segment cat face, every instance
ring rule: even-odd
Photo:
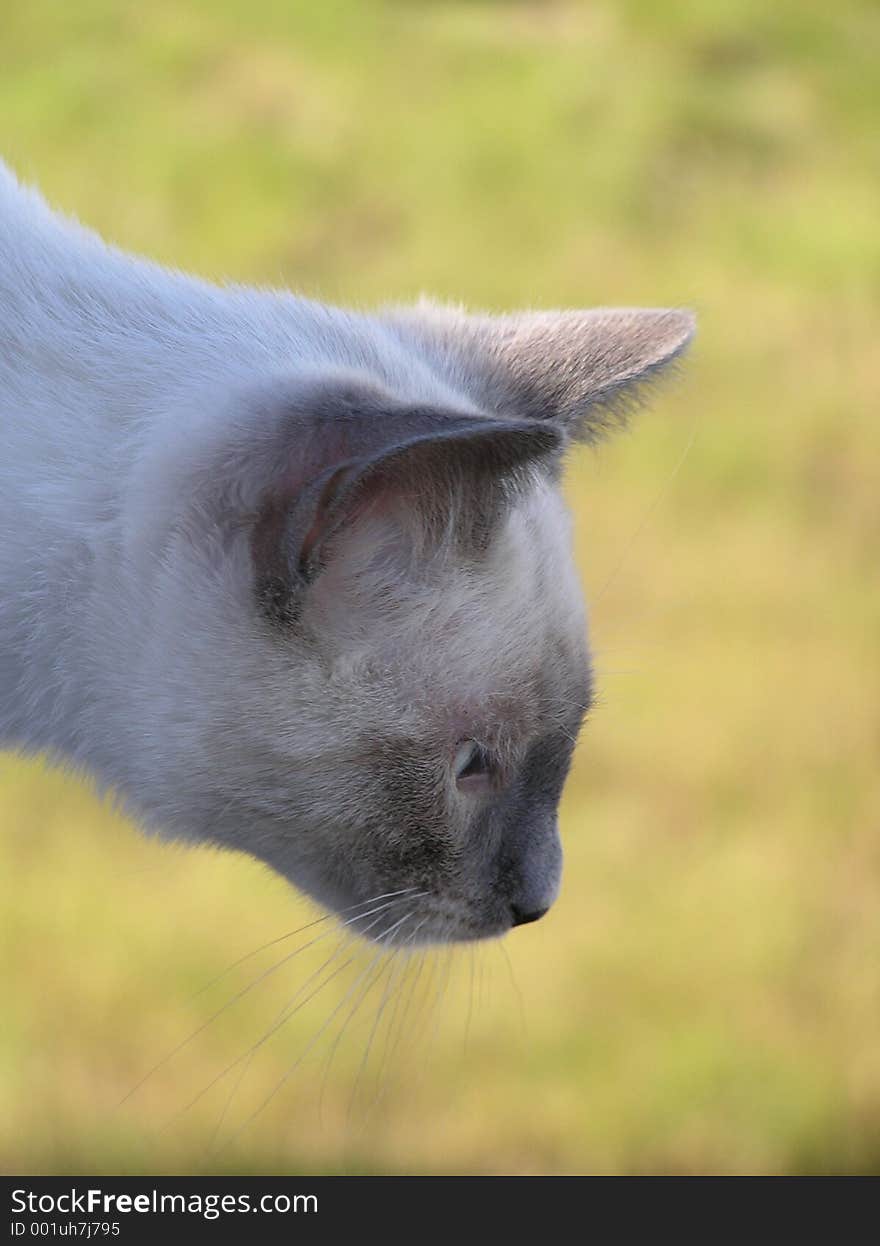
[[[140,809],[159,830],[241,849],[261,859],[370,938],[401,944],[488,938],[542,915],[556,899],[562,866],[556,809],[592,691],[584,612],[571,555],[568,518],[558,490],[563,457],[573,440],[592,438],[628,388],[679,353],[691,333],[690,319],[677,313],[587,313],[491,321],[424,309],[390,314],[381,322],[390,359],[368,370],[351,364],[279,378],[249,397],[239,395],[193,451],[177,456],[173,490],[179,513],[163,534],[162,570],[154,578],[156,664],[142,676],[153,681],[152,748],[138,783]]]
[[[426,549],[410,541],[402,516],[364,514],[334,550],[333,560],[310,589],[297,622],[278,632],[281,662],[295,654],[299,679],[308,681],[296,713],[302,737],[289,743],[297,778],[280,796],[296,803],[280,825],[310,829],[319,851],[302,860],[303,834],[293,846],[286,832],[264,845],[263,858],[338,912],[398,890],[405,893],[375,928],[378,935],[398,921],[401,940],[469,939],[498,934],[549,909],[557,893],[562,858],[555,814],[577,734],[590,701],[590,678],[580,591],[571,570],[567,517],[555,490],[540,479],[498,519],[484,546],[464,552],[455,542]]]

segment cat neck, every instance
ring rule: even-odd
[[[207,380],[216,388],[296,354],[301,305],[292,297],[218,288],[121,253],[81,227],[51,211],[39,194],[22,187],[0,162],[0,532],[0,742],[33,750],[54,749],[76,759],[90,735],[87,718],[110,711],[101,701],[105,669],[111,660],[119,667],[136,620],[120,552],[130,478],[149,444],[161,441]]]

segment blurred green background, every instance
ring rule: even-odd
[[[288,285],[328,300],[366,304],[430,293],[480,307],[686,304],[698,310],[701,331],[687,371],[616,443],[577,456],[569,477],[603,699],[585,733],[565,799],[566,886],[552,915],[495,946],[440,954],[408,969],[399,1012],[372,1029],[386,978],[334,1046],[344,974],[213,1087],[209,1084],[264,1034],[333,941],[306,950],[214,1015],[297,942],[270,947],[210,984],[227,964],[310,917],[286,886],[246,859],[166,847],[142,838],[78,782],[7,755],[0,760],[4,1002],[0,1041],[0,1170],[620,1173],[880,1170],[880,306],[880,7],[872,0],[650,0],[364,3],[222,0],[3,4],[0,52],[0,151],[53,201],[123,246],[215,278]],[[148,1069],[195,1031],[195,1036],[119,1106]],[[258,1106],[301,1057],[268,1106]]]

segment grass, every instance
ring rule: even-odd
[[[123,245],[213,277],[287,284],[331,300],[361,304],[430,292],[481,307],[687,303],[699,311],[701,334],[687,373],[623,439],[574,460],[569,480],[603,697],[581,745],[563,809],[568,874],[554,914],[496,947],[440,958],[415,989],[405,1035],[381,1072],[381,1035],[359,1080],[372,1014],[337,1047],[298,1068],[265,1111],[235,1134],[345,994],[335,984],[255,1054],[213,1146],[228,1080],[180,1115],[194,1095],[259,1036],[306,975],[297,960],[257,985],[117,1107],[141,1075],[271,963],[271,949],[198,995],[228,962],[299,923],[301,907],[280,882],[246,859],[170,849],[141,838],[75,780],[12,757],[0,758],[0,836],[5,1014],[0,1033],[0,1169],[10,1171],[549,1172],[876,1172],[880,1166],[880,624],[878,455],[880,11],[870,1],[740,0],[376,3],[113,2],[32,0],[5,13],[0,90],[0,150],[54,200]],[[450,962],[442,1024],[429,1013]]]

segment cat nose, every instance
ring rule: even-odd
[[[525,911],[512,904],[511,909],[513,920],[513,926],[517,926],[530,923],[538,920],[547,913],[548,908],[546,907],[530,911]]]

